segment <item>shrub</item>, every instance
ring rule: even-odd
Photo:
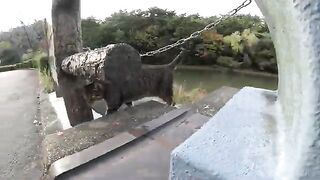
[[[39,67],[38,67],[41,72],[49,72],[49,60],[48,56],[44,56],[40,58],[39,63]]]
[[[1,52],[0,57],[0,64],[3,65],[9,65],[19,63],[21,61],[20,56],[17,50],[16,50],[12,48],[8,48],[10,49],[5,49]]]
[[[40,79],[42,86],[43,87],[45,92],[48,93],[50,93],[54,91],[54,83],[53,79],[50,74],[51,74],[50,71],[46,71],[48,70],[40,72]]]
[[[220,56],[219,58],[218,56],[217,63],[218,65],[231,68],[238,68],[240,67],[242,63],[240,62],[235,61],[233,57],[224,56]]]
[[[230,45],[233,51],[237,53],[242,52],[243,48],[241,42],[242,42],[242,38],[240,32],[237,31],[237,32],[232,33],[231,35],[227,36],[224,37],[224,41],[225,43]]]
[[[208,92],[204,89],[200,87],[201,88],[192,89],[194,90],[187,91],[183,85],[178,85],[174,84],[174,101],[179,104],[195,103],[196,102],[203,98],[207,93]]]

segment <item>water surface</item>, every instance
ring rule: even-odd
[[[228,86],[237,88],[241,88],[245,86],[249,86],[253,87],[262,88],[273,90],[277,90],[277,78],[273,77],[264,76],[258,75],[245,74],[236,72],[221,72],[216,70],[206,69],[179,69],[175,71],[174,79],[175,83],[179,85],[183,85],[186,89],[186,90],[190,90],[196,88],[202,88],[210,92],[215,90],[223,86]]]

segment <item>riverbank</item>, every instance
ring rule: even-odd
[[[246,75],[263,77],[278,78],[278,75],[273,73],[257,71],[249,69],[233,69],[219,66],[215,65],[209,66],[189,65],[180,65],[176,68],[179,70],[202,70],[220,72],[232,72],[241,74]]]

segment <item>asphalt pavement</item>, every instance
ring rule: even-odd
[[[39,128],[34,123],[35,120],[39,121],[39,98],[39,83],[37,71],[33,70],[18,70],[14,71],[4,72],[0,73],[0,154],[0,179],[9,180],[35,180],[40,179],[42,169],[40,161],[40,152],[41,136],[39,132]]]

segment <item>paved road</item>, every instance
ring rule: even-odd
[[[37,72],[32,70],[20,70],[18,71],[13,71],[0,73],[0,154],[0,179],[8,180],[12,179],[17,180],[36,180],[40,178],[41,174],[41,167],[39,159],[41,138],[38,132],[38,128],[32,122],[37,119],[38,109],[38,89],[39,89]]]

